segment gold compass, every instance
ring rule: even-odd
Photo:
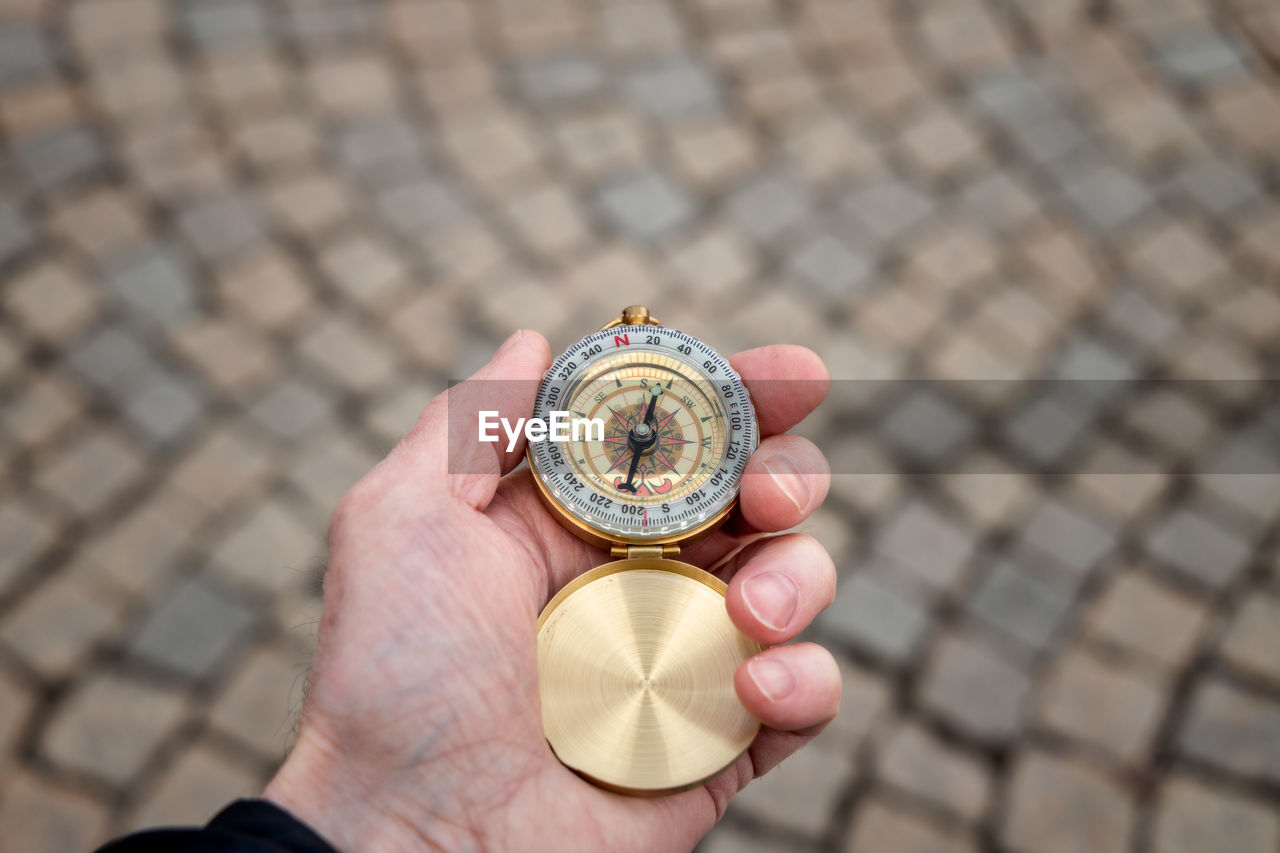
[[[569,348],[548,369],[536,397],[534,417],[574,422],[564,441],[530,441],[527,454],[539,492],[552,512],[575,534],[620,558],[577,577],[550,601],[539,618],[538,661],[544,734],[560,760],[592,782],[616,792],[638,795],[671,793],[700,785],[731,765],[749,746],[760,726],[738,701],[732,680],[737,666],[764,648],[736,630],[725,610],[725,583],[701,569],[675,559],[681,547],[721,525],[736,503],[746,465],[759,440],[755,412],[745,385],[723,357],[695,337],[661,325],[643,306],[628,306],[619,317]]]

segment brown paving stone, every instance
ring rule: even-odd
[[[1255,591],[1251,596],[1240,603],[1221,643],[1220,652],[1227,661],[1247,672],[1280,682],[1280,598]]]
[[[55,342],[66,339],[86,328],[98,312],[100,299],[97,292],[84,275],[67,263],[57,260],[40,264],[20,274],[8,282],[3,292],[3,306],[24,331],[36,338]]]
[[[291,742],[301,703],[307,668],[293,651],[287,648],[265,647],[256,650],[245,659],[213,704],[209,717],[213,725],[223,733],[249,744],[266,758],[274,761],[282,758]]]
[[[105,805],[76,790],[57,785],[25,770],[9,779],[0,789],[0,843],[6,850],[15,849],[40,853],[61,853],[65,851],[86,850],[105,839],[109,812]]]
[[[1072,650],[1059,660],[1045,682],[1038,703],[1037,718],[1041,726],[1089,746],[1098,748],[1126,764],[1139,764],[1145,760],[1154,738],[1163,708],[1160,685],[1148,681],[1133,672],[1108,663],[1089,653]]]
[[[384,343],[378,335],[341,315],[324,317],[297,337],[297,350],[304,360],[313,365],[342,387],[355,392],[369,392],[390,381],[396,372],[396,356],[394,351]]]
[[[123,626],[123,612],[120,605],[86,587],[75,574],[64,571],[53,579],[46,581],[0,624],[0,642],[41,676],[52,682],[74,673],[94,644]]]
[[[143,457],[133,444],[114,431],[95,430],[78,435],[51,454],[36,476],[36,486],[78,515],[88,515],[103,509],[126,489],[136,484],[146,471]]]
[[[582,245],[588,238],[588,225],[577,199],[564,186],[556,184],[544,184],[512,199],[503,213],[526,246],[540,255],[554,259]]]
[[[65,200],[50,213],[50,223],[55,232],[65,241],[90,257],[101,261],[141,240],[146,230],[143,210],[138,200],[128,193],[112,189],[94,189],[76,197]]]
[[[1136,654],[1165,667],[1179,667],[1186,663],[1208,622],[1207,608],[1201,603],[1168,587],[1147,574],[1127,568],[1117,573],[1086,614],[1085,624],[1088,635]]]
[[[184,719],[187,703],[181,692],[152,685],[129,676],[99,672],[80,684],[65,697],[45,726],[41,739],[41,753],[56,765],[67,770],[91,775],[114,785],[124,785],[134,778],[162,743]]]
[[[0,420],[11,436],[24,446],[31,447],[49,442],[83,413],[85,406],[84,397],[78,385],[59,373],[35,374],[15,399],[11,400],[0,415]]]
[[[1029,749],[1018,756],[1008,781],[1004,819],[999,830],[1001,840],[1010,850],[1025,853],[1120,853],[1128,850],[1134,827],[1134,811],[1131,798],[1120,785],[1090,765]]]
[[[282,252],[268,249],[245,257],[224,270],[219,278],[218,292],[227,305],[255,324],[272,330],[289,326],[309,309],[311,296],[309,285],[293,260]]]
[[[183,752],[166,767],[151,787],[151,792],[126,821],[127,829],[161,826],[202,825],[235,798],[257,796],[264,782],[259,772],[231,761],[218,748],[197,743]]]
[[[952,829],[943,829],[932,824],[925,817],[876,797],[866,797],[861,802],[853,818],[851,831],[843,849],[848,853],[879,853],[883,851],[895,851],[899,853],[974,853],[978,849],[973,839]]]
[[[1198,853],[1210,850],[1228,850],[1234,853],[1269,853],[1280,847],[1280,817],[1276,813],[1274,805],[1247,795],[1242,795],[1183,776],[1175,776],[1164,783],[1160,790],[1152,832],[1152,853]]]
[[[261,485],[270,474],[274,466],[271,454],[246,428],[237,424],[217,426],[178,461],[169,478],[168,482],[186,496],[190,502],[208,510],[215,510],[229,505]]]
[[[214,319],[197,319],[183,324],[173,330],[173,341],[180,352],[216,386],[234,392],[260,385],[274,375],[278,368],[278,360],[273,349],[256,330],[242,325]]]
[[[280,497],[249,506],[221,536],[209,555],[210,564],[221,577],[254,588],[275,592],[285,587],[305,582],[315,564],[323,557],[325,545],[324,531],[310,526],[289,503]]]
[[[926,730],[908,723],[898,727],[879,748],[876,767],[878,779],[908,794],[948,811],[965,820],[975,822],[981,819],[987,808],[990,796],[990,774],[978,759],[945,744]]]
[[[913,165],[930,175],[938,176],[955,174],[979,161],[984,145],[979,135],[970,126],[953,114],[943,109],[935,107],[920,114],[904,131],[901,139],[904,152],[910,158]]]

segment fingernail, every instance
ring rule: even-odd
[[[502,356],[510,349],[517,344],[524,334],[524,329],[519,329],[508,337],[495,353],[495,359]]]
[[[768,572],[748,578],[743,584],[743,598],[751,613],[761,623],[774,630],[781,630],[787,626],[795,612],[798,600],[798,589],[794,581],[787,576],[776,572]]]
[[[803,512],[810,498],[810,490],[808,479],[802,475],[799,468],[791,457],[784,453],[776,453],[766,458],[763,465],[777,487],[794,505],[798,512]]]
[[[746,666],[751,679],[764,696],[771,702],[779,701],[792,693],[795,687],[795,678],[790,669],[780,662],[768,659],[751,659]]]

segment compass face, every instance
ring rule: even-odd
[[[555,411],[570,419],[594,420],[595,427],[581,429],[571,440],[530,442],[531,465],[552,499],[569,514],[609,538],[647,542],[674,541],[719,515],[736,498],[748,457],[757,445],[757,423],[747,389],[725,359],[705,344],[681,331],[650,325],[632,325],[603,330],[583,339],[557,359],[543,379],[535,404],[534,416],[549,419]]]

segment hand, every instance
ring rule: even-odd
[[[524,451],[476,442],[475,409],[497,410],[512,422],[531,413],[537,383],[550,361],[547,342],[537,333],[517,332],[473,378],[524,381],[463,383],[435,399],[395,450],[346,494],[331,519],[329,560],[318,641],[295,749],[263,794],[314,827],[342,850],[427,849],[686,851],[719,820],[734,793],[815,736],[839,710],[840,676],[830,653],[812,644],[781,645],[758,654],[739,669],[734,680],[740,700],[765,726],[749,750],[732,768],[695,790],[653,799],[623,797],[591,786],[558,762],[542,736],[536,663],[536,622],[543,605],[570,579],[612,558],[567,533],[540,502],[527,467],[514,472]],[[727,611],[739,629],[763,644],[783,643],[794,638],[834,597],[835,573],[830,557],[814,539],[796,534],[763,538],[803,521],[824,500],[829,484],[828,464],[810,441],[783,434],[826,396],[826,371],[812,351],[775,345],[742,353],[730,360],[752,391],[763,439],[747,468],[738,511],[727,526],[681,552],[681,559],[712,569],[729,583]],[[467,386],[478,396],[471,419],[448,416],[449,396]]]

